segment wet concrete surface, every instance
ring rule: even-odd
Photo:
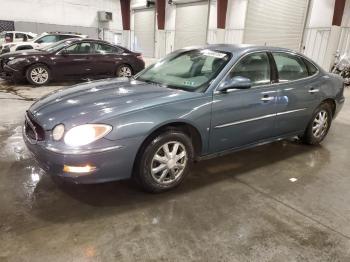
[[[346,105],[334,123],[328,137],[321,146],[305,146],[296,141],[282,141],[195,164],[190,175],[179,188],[167,193],[153,195],[142,192],[130,181],[125,181],[95,185],[74,185],[52,178],[37,166],[23,145],[20,126],[24,110],[33,102],[27,99],[33,99],[51,90],[17,86],[14,92],[6,92],[6,83],[0,89],[1,111],[5,111],[4,102],[10,115],[0,114],[0,261],[240,261],[350,261],[350,117],[350,106]],[[48,89],[63,88],[58,85]],[[346,95],[349,100],[350,94],[348,89]]]

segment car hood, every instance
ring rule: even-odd
[[[70,88],[52,93],[40,99],[31,106],[30,112],[45,130],[50,130],[56,125],[61,123],[65,124],[68,128],[77,125],[88,123],[103,123],[105,119],[113,118],[119,115],[138,110],[180,100],[193,98],[201,96],[203,93],[189,92],[181,90],[171,89],[157,85],[134,80],[124,79],[116,78],[118,79],[108,79],[81,84],[74,86]]]
[[[23,50],[7,53],[4,54],[0,56],[0,58],[5,59],[12,58],[16,58],[29,56],[36,55],[42,55],[49,54],[45,51],[33,49],[29,49],[27,50]]]

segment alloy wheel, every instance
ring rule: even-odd
[[[179,179],[183,173],[188,161],[188,157],[185,146],[181,143],[177,141],[172,141],[164,144],[156,151],[151,162],[151,174],[154,179],[160,184],[165,184],[163,185],[169,184]]]
[[[314,119],[312,127],[312,132],[314,136],[314,137],[319,138],[323,136],[326,132],[328,128],[328,115],[326,111],[324,110],[320,110],[322,111],[318,112]]]
[[[132,76],[132,72],[130,68],[126,66],[123,66],[119,69],[118,76],[123,77],[130,77]]]
[[[36,67],[32,69],[30,73],[30,76],[33,82],[37,84],[42,84],[46,82],[47,82],[49,76],[48,72],[45,68],[41,67]]]

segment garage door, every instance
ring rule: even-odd
[[[143,53],[144,56],[149,57],[154,57],[155,39],[155,11],[153,8],[151,9],[134,10],[134,49],[135,51]]]
[[[184,47],[194,45],[202,45],[206,44],[207,29],[208,17],[208,1],[202,1],[204,2],[199,2],[187,4],[180,4],[176,5],[176,15],[175,38],[175,49],[183,48]]]
[[[244,43],[252,44],[269,45],[290,48],[294,50],[299,50],[300,42],[301,42],[305,18],[307,9],[307,0],[249,0],[246,21],[246,28],[244,34]]]

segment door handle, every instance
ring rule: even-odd
[[[311,88],[310,88],[308,92],[312,94],[315,93],[319,92],[319,89]]]
[[[261,101],[266,102],[268,102],[274,100],[275,98],[276,97],[272,96],[271,97],[267,95],[264,95],[261,99]]]

